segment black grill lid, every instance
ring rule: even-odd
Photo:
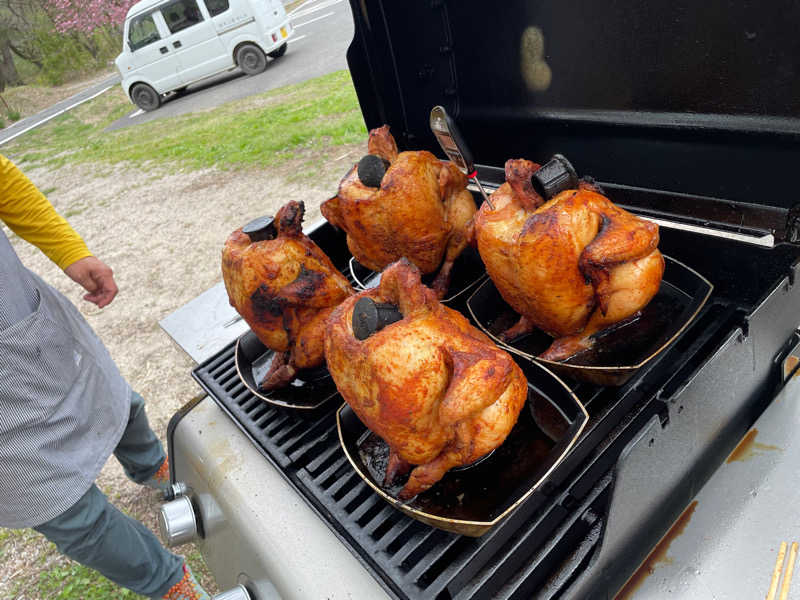
[[[472,0],[431,0],[416,2],[352,0],[356,34],[347,58],[368,128],[389,123],[401,149],[426,149],[443,156],[427,125],[430,108],[441,103],[457,121],[474,154],[484,181],[499,180],[505,159],[523,157],[543,162],[557,152],[566,155],[581,175],[588,174],[603,182],[779,208],[781,222],[798,203],[789,179],[800,159],[800,37],[794,33],[800,18],[800,2],[781,0],[768,4],[742,0],[698,3],[689,1],[545,2],[514,0],[494,4]],[[792,229],[780,222],[770,230]]]

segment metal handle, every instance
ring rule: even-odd
[[[168,53],[168,48],[165,46],[163,46],[159,49],[162,54],[164,54]]]
[[[178,40],[177,40],[173,42],[174,49],[175,48],[180,48],[182,45],[180,41]]]

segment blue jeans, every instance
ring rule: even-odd
[[[151,531],[138,521],[127,516],[114,507],[96,485],[92,485],[83,497],[74,505],[56,518],[34,528],[57,546],[60,552],[78,562],[99,572],[112,581],[141,595],[159,599],[183,577],[183,559],[168,551]],[[141,483],[157,471],[166,457],[162,445],[148,424],[141,396],[133,392],[128,425],[114,453],[128,476],[137,483]]]

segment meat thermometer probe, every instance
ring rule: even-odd
[[[453,121],[442,106],[435,106],[430,113],[429,125],[439,144],[452,163],[463,173],[476,184],[484,199],[493,211],[494,207],[479,181],[477,177],[477,173],[472,156],[464,140]]]
[[[430,127],[443,150],[454,165],[476,184],[490,208],[494,210],[493,206],[478,179],[472,156],[454,122],[442,106],[435,106],[430,113]],[[547,201],[563,190],[578,188],[578,180],[575,170],[568,160],[561,154],[556,154],[549,162],[541,166],[531,177],[531,182],[536,192]]]

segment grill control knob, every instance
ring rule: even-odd
[[[160,533],[163,541],[169,547],[175,546],[195,540],[198,535],[198,524],[194,509],[189,498],[185,496],[181,496],[176,499],[161,506],[158,521]]]
[[[212,600],[253,600],[251,596],[243,585],[237,585],[236,587],[213,596]]]

